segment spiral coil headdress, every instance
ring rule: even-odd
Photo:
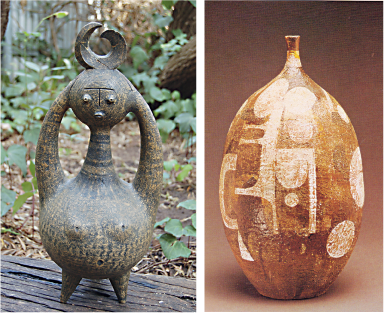
[[[111,44],[111,50],[106,56],[99,56],[92,51],[89,46],[89,38],[96,29],[102,26],[102,24],[97,22],[91,22],[82,28],[77,37],[75,45],[75,56],[79,63],[86,69],[108,69],[112,70],[117,68],[121,64],[123,63],[126,57],[127,47],[125,40],[120,33],[113,30],[105,30],[100,36],[100,38],[104,38],[109,40]]]

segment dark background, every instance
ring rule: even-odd
[[[321,2],[205,1],[205,307],[207,311],[383,311],[383,306],[383,153],[383,20],[383,2]],[[273,300],[260,296],[242,272],[231,251],[224,234],[219,205],[219,177],[225,139],[231,123],[239,108],[250,95],[265,85],[278,75],[284,66],[286,57],[285,35],[301,35],[300,54],[304,71],[341,104],[354,126],[362,155],[365,189],[365,200],[361,232],[356,246],[348,263],[336,281],[325,295],[314,299],[289,301]]]

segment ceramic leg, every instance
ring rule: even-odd
[[[129,279],[130,275],[130,271],[126,274],[125,274],[118,278],[110,278],[110,281],[113,287],[118,299],[119,303],[126,303],[127,292]]]
[[[81,280],[83,278],[66,273],[63,269],[62,274],[62,285],[60,301],[62,303],[66,303],[74,291]]]

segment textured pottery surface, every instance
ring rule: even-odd
[[[124,61],[127,49],[124,38],[116,32],[109,30],[102,33],[101,37],[111,41],[112,50],[107,56],[97,56],[89,49],[88,42],[90,36],[101,24],[93,22],[84,26],[77,38],[75,50],[77,60],[86,69],[74,79],[53,103],[43,122],[36,150],[36,171],[40,196],[40,231],[43,244],[51,258],[62,268],[63,283],[60,301],[65,303],[73,292],[82,278],[99,279],[110,279],[119,301],[125,303],[130,270],[147,251],[151,240],[161,190],[163,161],[161,141],[155,120],[146,102],[125,76],[115,68]],[[139,121],[141,137],[140,163],[134,181],[130,184],[120,179],[113,168],[110,143],[110,129],[126,117],[128,112],[133,112]],[[74,179],[66,179],[60,164],[58,149],[58,136],[60,124],[64,114],[71,107],[76,116],[90,128],[91,134],[87,155],[79,174]]]
[[[287,59],[284,69],[275,79],[252,95],[241,107],[232,123],[226,140],[220,178],[220,205],[226,235],[235,256],[245,274],[261,295],[278,299],[297,299],[314,297],[323,294],[335,280],[346,264],[356,243],[361,226],[364,189],[361,154],[353,127],[346,113],[336,100],[307,76],[302,69],[298,49],[300,36],[287,36]]]

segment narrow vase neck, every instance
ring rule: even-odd
[[[286,41],[287,45],[287,58],[285,66],[290,68],[294,67],[299,68],[297,67],[302,67],[300,59],[299,48],[300,36],[285,36]]]
[[[110,129],[108,128],[103,129],[91,130],[91,133],[88,150],[83,166],[81,170],[82,174],[91,175],[106,176],[115,175],[115,171],[113,166],[112,159],[110,140]]]

